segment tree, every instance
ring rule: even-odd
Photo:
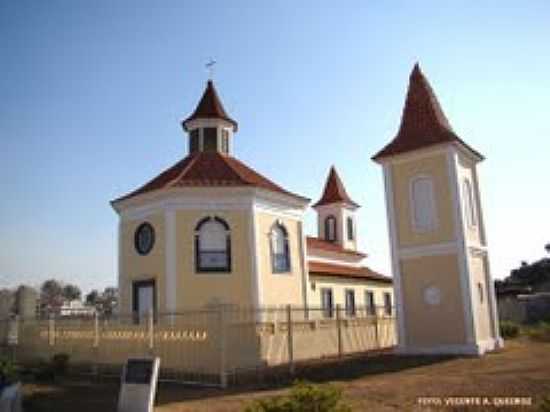
[[[115,309],[118,304],[118,289],[113,287],[106,287],[102,294],[101,298],[102,302],[102,310],[104,314],[108,315],[112,315]]]
[[[545,246],[545,251],[550,254],[550,243],[547,243]]]
[[[81,292],[79,288],[75,285],[69,284],[65,284],[67,285],[63,286],[62,293],[63,297],[68,300],[79,300],[81,296]]]
[[[86,304],[90,305],[95,306],[99,303],[100,299],[99,292],[95,289],[86,295],[85,300]]]
[[[63,288],[61,283],[54,279],[50,279],[45,281],[42,285],[40,289],[40,301],[41,311],[48,313],[53,312],[57,312],[61,306],[63,302]]]

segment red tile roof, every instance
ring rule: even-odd
[[[360,206],[352,200],[347,193],[343,184],[334,166],[332,166],[329,173],[325,186],[323,194],[320,200],[312,206],[315,207],[335,203],[343,202],[356,207]]]
[[[236,131],[238,127],[238,123],[227,114],[218,95],[212,80],[208,80],[206,88],[194,112],[186,119],[182,122],[182,126],[187,130],[187,123],[196,119],[206,119],[217,118],[225,120],[231,123]]]
[[[363,253],[343,248],[338,244],[321,239],[314,237],[306,237],[306,242],[308,251],[308,255],[310,249],[318,249],[342,254],[351,255],[358,257],[365,257],[368,255]]]
[[[387,283],[393,283],[393,279],[373,271],[367,267],[354,267],[342,265],[313,261],[308,262],[309,269],[309,273],[314,275],[333,276],[351,278],[364,279]]]
[[[309,201],[309,199],[287,191],[231,156],[223,155],[217,152],[195,152],[178,162],[138,189],[114,201],[115,202],[156,190],[180,187],[209,187],[232,186],[249,186],[261,188],[291,196],[304,201]]]
[[[438,144],[457,142],[464,146],[481,158],[484,157],[469,146],[456,135],[444,113],[432,88],[417,63],[410,74],[408,91],[402,115],[400,128],[395,138],[372,158],[374,160],[411,151]]]

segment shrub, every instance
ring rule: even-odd
[[[256,401],[245,409],[245,412],[351,412],[351,407],[342,401],[342,394],[341,390],[332,385],[315,385],[304,382],[295,382],[288,396],[278,396],[266,399]]]
[[[0,389],[5,386],[10,384],[18,380],[18,372],[16,366],[9,360],[4,358],[0,358]]]
[[[519,325],[513,322],[509,321],[502,321],[500,324],[500,333],[503,338],[514,338],[518,336],[520,331],[520,329]]]
[[[545,322],[541,322],[536,326],[532,328],[529,329],[528,334],[531,339],[536,341],[545,342],[550,342],[550,323]]]
[[[51,364],[52,370],[55,375],[64,375],[66,372],[68,367],[69,359],[69,355],[65,353],[56,353],[58,354],[54,354],[51,360]]]
[[[550,396],[547,396],[542,399],[539,410],[542,412],[550,412]]]

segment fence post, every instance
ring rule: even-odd
[[[48,325],[48,341],[50,346],[54,346],[55,344],[55,317],[53,314],[49,314]]]
[[[12,362],[16,363],[16,349],[19,342],[19,316],[15,315],[12,321],[7,320],[7,343],[11,348],[11,358]]]
[[[91,366],[92,371],[92,375],[96,377],[96,380],[99,376],[99,367],[98,363],[99,355],[99,323],[98,314],[96,310],[94,313],[94,334],[93,347],[94,359]]]
[[[338,356],[341,357],[343,353],[342,337],[341,322],[341,308],[340,304],[336,304],[336,318],[337,334],[338,352]]]
[[[222,388],[226,388],[227,386],[226,356],[226,346],[227,348],[226,339],[226,321],[225,314],[223,306],[220,306],[218,314],[218,322],[220,341],[220,348],[219,346],[220,354],[220,384]]]
[[[378,349],[381,347],[379,335],[379,310],[376,309],[378,309],[375,305],[375,323],[374,321],[375,334],[376,348]]]
[[[293,334],[292,313],[292,309],[290,304],[286,305],[287,337],[288,352],[289,364],[289,371],[291,375],[294,375],[295,371],[294,357],[293,348]]]
[[[148,348],[151,355],[153,354],[154,342],[154,314],[152,309],[151,308],[148,312],[147,320],[148,326]]]

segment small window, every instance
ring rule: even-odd
[[[140,225],[136,230],[134,236],[134,245],[137,252],[141,255],[147,255],[152,249],[154,245],[155,239],[155,234],[153,226],[150,223],[146,222]]]
[[[436,211],[434,193],[433,182],[431,178],[423,176],[414,178],[411,182],[410,192],[411,204],[411,215],[413,228],[417,231],[422,232],[426,232],[433,231],[436,226]]]
[[[231,243],[229,227],[225,221],[217,217],[212,218],[208,217],[200,221],[196,228],[195,237],[196,261],[196,272],[231,272]]]
[[[222,152],[228,154],[229,152],[229,132],[227,129],[223,129],[222,132]]]
[[[203,131],[203,149],[206,153],[206,151],[213,152],[217,151],[217,129],[215,128],[204,128]]]
[[[276,223],[271,231],[271,239],[272,265],[273,273],[282,273],[290,271],[290,255],[288,239],[288,233],[283,225]]]
[[[324,317],[328,318],[332,318],[334,313],[333,302],[333,294],[332,289],[328,288],[322,288],[321,291],[321,304]]]
[[[352,217],[348,217],[347,220],[347,232],[349,242],[354,240],[354,226]]]
[[[334,216],[330,215],[325,220],[325,239],[329,241],[334,242],[337,240],[336,231],[336,219]]]
[[[463,193],[465,209],[466,219],[468,226],[472,227],[477,225],[477,216],[474,198],[471,182],[467,178],[463,182]]]
[[[365,294],[365,299],[366,311],[367,315],[372,316],[374,316],[376,313],[374,296],[374,292],[372,291],[366,291]]]
[[[352,289],[349,289],[345,290],[345,304],[346,316],[349,317],[354,317],[356,313],[355,300],[355,291]]]
[[[482,283],[478,283],[478,290],[480,303],[483,304],[484,302],[484,290],[483,285]]]
[[[392,300],[391,295],[389,292],[385,292],[384,295],[384,306],[385,314],[389,316],[393,315],[392,314]]]
[[[199,129],[195,129],[190,132],[190,146],[189,150],[191,154],[192,153],[199,151]]]

